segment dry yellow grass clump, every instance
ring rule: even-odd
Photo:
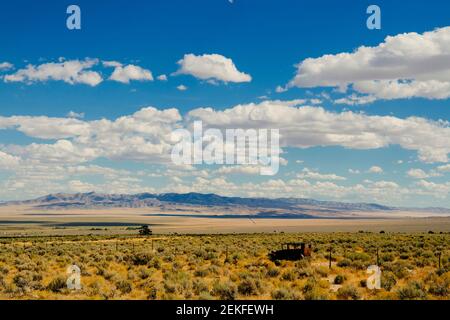
[[[450,234],[419,234],[373,233],[361,232],[357,233],[330,233],[211,235],[127,236],[82,236],[15,238],[0,238],[0,299],[7,299],[450,299]],[[311,258],[298,261],[271,261],[268,257],[269,252],[280,247],[281,243],[304,241],[313,245],[313,254]],[[366,287],[367,267],[377,262],[377,250],[379,265],[382,271],[381,283],[382,289],[370,290]],[[81,290],[71,290],[66,287],[67,267],[75,263],[81,270]],[[330,270],[328,261],[330,247],[332,251],[332,266]],[[439,254],[441,265],[439,269]]]

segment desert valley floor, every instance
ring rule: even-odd
[[[263,232],[267,233],[280,232],[350,232],[365,231],[378,232],[382,231],[391,232],[450,232],[450,217],[407,217],[387,218],[384,214],[379,218],[374,217],[354,218],[285,219],[251,218],[245,216],[233,218],[215,216],[216,213],[199,215],[192,212],[184,212],[178,215],[172,214],[160,214],[149,208],[119,208],[97,209],[42,210],[24,206],[9,207],[0,207],[0,236],[45,235],[96,234],[131,234],[136,233],[135,228],[145,224],[150,226],[154,232],[163,234],[174,233],[250,233]]]

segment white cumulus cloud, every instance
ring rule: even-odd
[[[322,180],[331,180],[333,181],[346,180],[346,178],[335,174],[323,174],[316,171],[311,170],[307,168],[304,168],[301,173],[297,174],[297,178],[303,179]]]
[[[372,173],[379,174],[383,173],[383,169],[381,167],[377,166],[372,166],[368,171],[368,173]]]
[[[244,82],[250,82],[252,79],[250,75],[239,71],[232,60],[221,55],[217,54],[206,54],[202,55],[186,54],[178,63],[180,68],[174,75],[181,74],[190,75],[203,80],[216,80],[226,82],[233,82],[237,83]]]
[[[411,168],[413,169],[408,170],[407,175],[412,178],[417,179],[424,179],[432,177],[437,177],[442,176],[442,174],[434,170],[428,171],[430,172],[425,172],[425,171],[421,169],[417,169]]]
[[[194,119],[202,120],[205,126],[224,128],[269,128],[280,129],[282,145],[291,147],[306,148],[317,146],[339,146],[354,149],[376,149],[393,145],[399,145],[405,149],[418,151],[419,159],[425,162],[448,162],[448,155],[450,151],[450,124],[442,121],[434,121],[418,117],[399,118],[392,116],[373,116],[350,111],[345,111],[340,113],[328,111],[321,107],[303,106],[298,106],[302,101],[294,100],[292,101],[264,101],[257,104],[253,103],[240,105],[224,110],[215,110],[211,108],[200,108],[190,111],[188,116]]]
[[[321,87],[334,87],[344,91],[351,85],[355,91],[369,96],[358,100],[351,98],[347,101],[341,99],[340,103],[365,103],[374,97],[381,99],[392,99],[421,97],[431,99],[445,99],[450,97],[450,27],[444,27],[420,34],[414,32],[388,36],[385,41],[374,47],[361,46],[353,52],[347,52],[336,54],[328,54],[318,58],[309,58],[304,60],[297,65],[297,75],[289,82],[288,87],[300,87],[304,88]]]
[[[108,61],[103,63],[106,66],[114,67],[114,70],[109,79],[115,81],[127,84],[131,81],[153,81],[153,76],[150,70],[143,68],[139,66],[130,64],[125,66],[118,62],[112,61]]]
[[[167,75],[163,74],[160,75],[156,78],[161,81],[167,81],[168,79]]]
[[[12,69],[14,67],[11,63],[7,62],[3,62],[1,63],[0,64],[0,71]]]
[[[39,65],[35,65],[29,64],[26,68],[18,70],[16,73],[10,74],[4,76],[4,82],[23,82],[27,83],[52,81],[63,81],[70,84],[84,84],[92,86],[95,86],[99,84],[103,81],[102,77],[98,72],[89,70],[98,63],[98,59],[86,59],[84,60],[72,60],[46,63]]]

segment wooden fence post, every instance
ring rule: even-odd
[[[440,252],[438,253],[439,261],[439,271],[441,268],[441,257],[442,253]]]
[[[332,247],[330,244],[329,253],[329,267],[331,270],[332,264]]]

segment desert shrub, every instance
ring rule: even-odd
[[[213,296],[217,296],[218,297],[222,300],[233,300],[236,298],[237,290],[236,286],[234,283],[230,282],[216,282],[213,286],[212,292],[211,292]]]
[[[295,267],[298,268],[305,268],[310,267],[310,263],[308,259],[305,258],[305,259],[300,260],[295,262]]]
[[[272,299],[277,300],[291,300],[295,297],[294,296],[290,290],[286,288],[281,288],[273,291],[272,291],[271,295]]]
[[[441,276],[445,274],[450,271],[450,265],[446,265],[446,266],[437,270],[436,273],[437,275]]]
[[[208,270],[208,273],[215,274],[215,275],[219,275],[221,271],[221,268],[215,265],[210,265],[207,270]]]
[[[320,266],[315,268],[315,273],[319,275],[321,277],[327,277],[329,273],[329,271],[327,267]]]
[[[205,259],[207,254],[206,250],[202,249],[198,249],[193,252],[193,255],[198,258]]]
[[[266,273],[267,276],[273,278],[279,276],[280,272],[279,268],[273,267],[272,267],[268,269]]]
[[[205,291],[201,292],[199,296],[199,300],[213,300],[213,298],[209,292]]]
[[[352,285],[346,285],[338,289],[337,294],[337,296],[341,299],[350,300],[348,299],[357,300],[361,298],[361,297],[359,292],[357,288]]]
[[[139,254],[132,255],[128,257],[128,261],[129,259],[133,265],[146,265],[150,262],[152,258],[151,255],[143,253],[137,253]]]
[[[61,292],[65,287],[66,289],[66,281],[65,279],[61,277],[57,277],[52,280],[51,281],[47,286],[47,289],[53,292]]]
[[[432,260],[431,260],[427,258],[420,257],[415,259],[414,263],[417,267],[421,268],[432,264]]]
[[[293,269],[288,269],[284,271],[281,276],[281,279],[287,281],[294,281],[296,278],[296,274]]]
[[[0,273],[4,275],[7,275],[9,273],[9,269],[5,266],[0,266]]]
[[[125,280],[121,280],[121,281],[116,282],[116,288],[122,292],[120,293],[126,294],[130,293],[132,290],[132,285],[129,281]]]
[[[296,272],[299,278],[311,277],[314,273],[314,270],[309,267],[304,267],[306,268],[300,268],[296,270]]]
[[[394,261],[395,257],[394,254],[390,253],[384,253],[386,254],[382,254],[380,258],[381,258],[381,261],[390,262]]]
[[[235,252],[232,256],[231,261],[233,264],[237,264],[239,260],[241,260],[243,258],[242,254],[236,253]]]
[[[329,299],[328,295],[324,292],[319,289],[319,288],[316,287],[311,290],[305,293],[304,295],[304,299],[307,300],[325,300]]]
[[[383,272],[381,276],[381,286],[384,290],[389,291],[395,286],[397,282],[395,276],[392,272]]]
[[[306,282],[302,289],[303,293],[306,293],[312,290],[316,287],[317,283],[317,282],[315,278],[309,278]]]
[[[150,277],[151,276],[151,272],[147,269],[143,267],[139,269],[138,270],[138,274],[141,279],[144,280]]]
[[[423,251],[421,255],[422,255],[422,257],[429,259],[433,257],[434,255],[434,253],[430,250],[427,250]]]
[[[411,268],[411,266],[404,261],[399,261],[395,263],[389,263],[383,264],[385,270],[390,271],[394,274],[396,278],[401,279],[406,278],[409,274],[408,267]]]
[[[37,273],[33,273],[32,276],[32,281],[37,282],[42,280],[43,278],[41,274]]]
[[[350,253],[347,255],[347,259],[348,259],[351,261],[370,261],[371,257],[367,254],[362,252],[352,252],[354,253]]]
[[[150,300],[156,300],[157,298],[157,288],[153,287],[148,290],[148,292],[147,299]]]
[[[422,283],[415,281],[409,281],[404,287],[400,288],[397,292],[399,299],[404,300],[410,300],[425,299],[427,295],[423,285]]]
[[[338,267],[348,267],[352,265],[352,261],[351,261],[348,259],[344,259],[340,261],[337,264]]]
[[[152,258],[150,262],[148,264],[149,267],[154,268],[158,270],[162,269],[161,268],[161,260],[157,257],[153,257],[155,258]]]
[[[163,258],[162,257],[163,261],[167,262],[171,262],[175,260],[175,256],[172,254],[166,254]]]
[[[247,280],[243,280],[238,286],[238,292],[243,295],[248,296],[257,295],[258,293],[258,287],[255,281],[251,279],[245,279]]]
[[[319,287],[325,289],[329,289],[330,287],[330,283],[328,279],[319,279],[317,283]]]
[[[102,269],[103,271],[101,275],[103,276],[103,278],[109,281],[110,281],[117,277],[118,275],[114,271],[110,271],[108,270]]]
[[[344,283],[345,279],[345,277],[341,275],[336,275],[336,277],[334,279],[334,284],[335,284],[339,285]]]
[[[177,286],[174,282],[169,280],[165,280],[164,283],[164,289],[166,293],[173,294],[177,291]]]
[[[200,295],[204,292],[208,292],[209,290],[208,286],[206,282],[200,279],[195,279],[193,282],[193,290],[196,295]]]
[[[431,284],[429,289],[428,292],[434,296],[447,297],[450,295],[450,280],[448,279],[444,280],[440,278],[439,278]]]
[[[16,274],[13,278],[13,282],[15,286],[21,290],[28,290],[30,286],[32,281],[32,277],[30,272],[22,272],[18,274]]]
[[[215,253],[211,251],[209,251],[204,258],[206,260],[212,260],[217,258],[217,257],[216,253]]]
[[[210,271],[206,268],[202,268],[204,269],[199,269],[194,272],[194,276],[199,277],[204,277],[208,276],[209,272]]]

